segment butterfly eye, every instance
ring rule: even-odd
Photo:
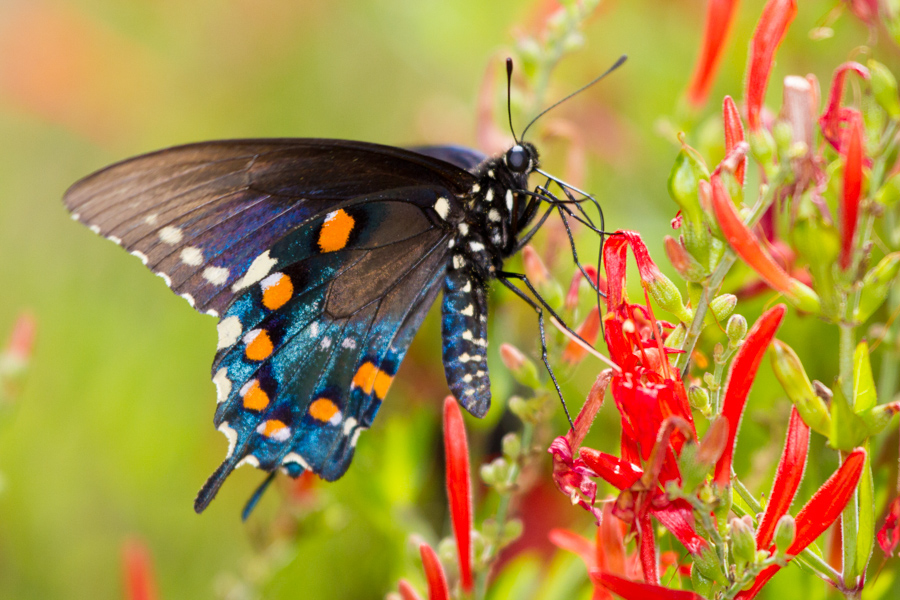
[[[518,145],[512,147],[506,154],[506,163],[513,172],[521,173],[527,170],[530,160],[526,150],[523,146],[516,144]]]

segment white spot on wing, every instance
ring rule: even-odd
[[[472,281],[467,279],[465,284],[461,290],[463,293],[467,293],[471,292],[472,288],[471,282]]]
[[[140,259],[143,264],[146,265],[148,264],[148,257],[143,253],[139,251],[135,250],[130,252],[132,253],[131,254],[136,257]]]
[[[183,234],[180,228],[172,226],[166,226],[159,230],[158,235],[161,241],[167,244],[174,245],[180,243],[183,239]]]
[[[242,324],[237,316],[230,316],[219,322],[217,326],[218,338],[217,351],[229,347],[235,344],[239,338],[242,332]]]
[[[274,273],[264,278],[260,283],[261,289],[265,290],[279,283],[284,274],[279,272],[278,273]]]
[[[485,250],[485,246],[481,243],[480,242],[472,241],[469,245],[471,250],[477,252],[479,252]]]
[[[500,222],[501,220],[501,216],[498,210],[492,208],[492,209],[489,210],[488,215],[488,219],[493,222]]]
[[[195,300],[192,295],[188,293],[184,293],[184,294],[179,295],[189,303],[191,307],[195,307]]]
[[[343,423],[343,433],[346,435],[350,435],[351,431],[355,428],[358,422],[355,418],[350,417]]]
[[[108,236],[107,240],[108,239],[118,245],[121,245],[122,241],[120,237],[114,236]]]
[[[311,336],[317,336],[319,332],[319,326],[317,322],[315,322],[311,324],[310,328],[310,332]]]
[[[234,451],[237,441],[238,435],[235,429],[230,427],[229,423],[225,420],[217,429],[224,434],[228,441],[229,445],[226,456],[226,459],[231,457]]]
[[[80,214],[78,213],[72,213],[71,216],[72,219],[78,221],[80,220]]]
[[[166,274],[162,272],[156,272],[155,274],[159,277],[163,279],[167,286],[171,287],[172,283],[170,277]]]
[[[232,388],[232,384],[228,377],[228,373],[227,368],[220,368],[214,376],[212,380],[217,389],[217,404],[224,402],[230,394]]]
[[[240,461],[236,464],[235,468],[241,467],[245,465],[249,465],[258,468],[259,466],[259,461],[257,457],[251,454],[246,456]]]
[[[300,465],[303,469],[307,470],[311,470],[311,468],[307,462],[300,454],[295,452],[290,452],[292,453],[287,454],[282,461],[282,464],[286,464],[293,463]]]
[[[203,261],[203,255],[201,250],[197,247],[189,246],[181,250],[180,257],[182,263],[191,266],[199,266]]]
[[[457,254],[453,256],[453,267],[456,269],[461,269],[465,264],[465,260],[463,256]]]
[[[441,219],[446,220],[449,214],[450,210],[450,205],[448,199],[441,196],[434,204],[434,208],[437,213]]]
[[[474,305],[470,304],[460,311],[460,314],[470,317],[474,315]]]
[[[488,203],[492,202],[493,198],[493,189],[489,188],[486,193],[485,196],[485,201]]]
[[[465,223],[459,223],[458,228],[460,234],[464,236],[468,235],[469,231],[469,226]]]
[[[100,227],[96,225],[90,225],[89,228],[91,231],[97,234],[100,234],[101,232]]]
[[[229,269],[222,267],[217,267],[214,266],[205,268],[202,274],[203,278],[213,285],[222,285],[227,282],[230,273]]]
[[[251,344],[260,333],[262,331],[259,329],[253,329],[245,334],[242,339],[243,343],[247,345]]]
[[[331,338],[329,337],[324,337],[321,341],[321,347],[323,350],[329,348],[331,345]]]
[[[156,212],[145,217],[144,220],[145,223],[152,226],[157,224],[158,218],[158,214],[157,216]]]
[[[205,314],[218,318],[219,314],[217,310],[213,309],[208,309]]]
[[[268,275],[272,268],[277,264],[277,260],[270,257],[269,250],[267,250],[255,258],[247,270],[244,276],[235,283],[232,287],[232,291],[238,291],[258,282]]]
[[[286,441],[290,438],[291,432],[290,427],[284,426],[272,432],[267,437],[270,439],[280,442]],[[262,435],[265,433],[267,426],[265,420],[256,428],[256,432]]]
[[[350,440],[350,446],[355,448],[356,445],[360,434],[362,431],[366,429],[367,428],[361,427],[357,429],[356,429],[353,434]]]
[[[353,339],[348,337],[343,340],[341,344],[342,347],[348,349],[355,349],[357,346],[356,341]]]

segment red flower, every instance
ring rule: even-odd
[[[819,124],[825,139],[841,154],[846,153],[847,141],[842,130],[847,126],[851,125],[856,118],[862,118],[857,109],[841,106],[844,90],[844,84],[848,71],[853,71],[866,80],[870,80],[870,74],[867,68],[860,64],[852,61],[841,64],[835,71],[827,105],[825,110],[819,118]]]
[[[900,540],[900,495],[892,501],[884,524],[878,532],[877,537],[879,545],[887,557],[892,556]]]
[[[852,249],[857,226],[858,215],[862,185],[862,170],[864,155],[864,128],[861,115],[855,112],[851,114],[847,135],[846,152],[843,179],[843,188],[841,208],[841,249],[839,261],[840,267],[845,270],[850,266],[852,257]]]
[[[444,570],[435,551],[427,544],[424,543],[420,545],[420,552],[429,588],[428,600],[450,600],[449,588]]]
[[[676,590],[652,584],[631,581],[610,573],[594,570],[591,574],[592,579],[597,583],[612,591],[626,600],[705,600],[702,596],[693,592],[684,590]]]
[[[739,144],[744,141],[744,131],[739,112],[733,100],[730,96],[726,96],[723,102],[723,117],[724,125],[726,158],[735,151]],[[747,160],[745,156],[741,156],[739,164],[734,171],[734,175],[740,185],[743,185]]]
[[[157,596],[155,580],[152,567],[152,560],[149,551],[141,540],[133,539],[126,542],[123,547],[123,557],[125,581],[125,599],[130,600],[154,600]]]
[[[701,50],[687,94],[688,100],[694,107],[699,107],[705,103],[715,76],[728,35],[735,17],[738,0],[708,0],[706,26]]]
[[[785,36],[787,29],[797,12],[796,0],[770,0],[766,5],[756,27],[751,44],[746,82],[745,97],[749,127],[753,131],[759,130],[761,126],[760,114],[776,50]]]
[[[472,501],[470,483],[468,446],[463,418],[457,402],[452,396],[448,396],[444,403],[444,432],[447,492],[452,524],[456,540],[460,569],[460,578],[462,589],[466,592],[471,592],[473,588],[471,531],[472,527]]]
[[[763,314],[749,331],[740,349],[731,364],[726,385],[721,415],[728,420],[728,440],[723,453],[716,464],[713,478],[714,482],[723,487],[730,485],[732,461],[736,437],[746,400],[760,363],[782,320],[786,309],[784,305],[779,304]]]
[[[860,479],[865,462],[866,452],[860,447],[849,454],[841,466],[819,489],[796,516],[796,534],[793,542],[786,551],[789,559],[798,554],[818,538],[839,516],[851,498]],[[751,600],[782,566],[774,565],[760,572],[750,589],[741,592],[736,598],[742,600]],[[773,545],[769,550],[773,553],[775,549]]]

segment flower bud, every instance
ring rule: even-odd
[[[522,535],[524,528],[523,522],[519,519],[514,518],[507,521],[500,532],[500,546],[505,546],[515,541]]]
[[[709,304],[709,308],[718,323],[725,322],[732,314],[737,304],[737,297],[733,294],[726,293],[715,297]]]
[[[708,274],[708,270],[693,257],[684,245],[670,236],[665,236],[664,242],[666,254],[670,262],[679,274],[687,281],[698,283],[702,282]]]
[[[900,119],[900,97],[898,97],[898,86],[896,78],[886,66],[874,60],[870,59],[867,64],[871,77],[870,84],[876,101],[887,113],[894,120]]]
[[[859,301],[854,313],[854,320],[860,323],[865,322],[884,302],[900,269],[900,252],[894,252],[887,255],[874,267],[865,274],[859,294]]]
[[[698,200],[698,189],[699,181],[709,179],[709,172],[705,165],[697,158],[695,151],[684,145],[677,157],[669,176],[668,183],[668,190],[671,197],[678,205],[687,219],[697,224],[703,221],[703,213]]]
[[[752,525],[752,521],[749,523],[743,519],[734,517],[731,521],[731,535],[732,555],[737,565],[742,568],[755,560],[756,554],[756,544]]]
[[[751,153],[757,161],[762,165],[769,165],[773,163],[774,159],[776,146],[775,141],[770,133],[765,128],[761,128],[750,132],[749,139]]]
[[[511,371],[516,381],[527,387],[534,389],[541,386],[536,365],[516,347],[507,343],[503,343],[500,348],[500,353],[501,359],[506,367]]]
[[[778,521],[774,535],[774,539],[776,550],[779,555],[785,555],[795,539],[796,535],[796,525],[794,517],[789,514],[785,514]]]
[[[677,286],[665,276],[659,273],[652,280],[646,284],[648,291],[661,308],[672,314],[682,322],[687,323],[691,322],[693,318],[693,314],[691,310],[685,306],[680,292]]]
[[[729,348],[734,349],[740,346],[747,334],[748,330],[748,324],[745,318],[739,314],[733,314],[728,320],[726,327],[726,334],[729,340]]]
[[[877,192],[874,197],[876,202],[885,207],[891,207],[895,205],[900,198],[900,173],[896,173],[887,179],[887,180]]]
[[[520,455],[522,448],[521,437],[515,433],[507,433],[502,439],[502,451],[504,456],[511,460],[516,460]]]
[[[786,344],[776,339],[773,342],[772,364],[774,373],[784,389],[789,399],[796,407],[804,423],[815,431],[828,437],[831,427],[831,419],[828,408],[822,398],[817,395],[796,353]]]
[[[704,412],[709,408],[710,399],[709,392],[703,387],[696,385],[691,385],[688,390],[688,397],[691,407]]]
[[[694,565],[702,576],[707,579],[722,584],[727,584],[728,579],[722,569],[721,563],[718,558],[715,550],[712,545],[707,545],[699,552],[692,554]]]

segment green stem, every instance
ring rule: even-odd
[[[503,537],[503,531],[508,515],[515,484],[521,471],[521,464],[530,451],[534,435],[535,425],[525,421],[522,432],[522,446],[524,453],[522,459],[513,463],[509,471],[509,475],[504,486],[505,491],[501,493],[494,518],[497,526],[497,536],[488,542],[482,554],[482,566],[476,578],[474,600],[483,600],[486,596],[488,575],[490,571],[489,566],[499,548],[500,541]]]

